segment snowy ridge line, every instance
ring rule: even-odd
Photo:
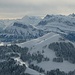
[[[52,36],[51,37],[44,40],[42,40],[36,44],[35,45],[41,44],[42,43],[48,40],[48,39],[52,39],[54,37],[60,35],[58,34]]]

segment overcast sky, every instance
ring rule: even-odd
[[[41,16],[45,16],[47,14],[60,14],[67,15],[71,13],[74,13],[75,11],[75,0],[0,0],[0,18],[20,18],[26,15],[30,15],[34,16],[32,15],[36,16],[34,15]]]

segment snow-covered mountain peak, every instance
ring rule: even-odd
[[[15,22],[13,25],[13,26],[18,27],[25,28],[25,29],[29,28],[33,28],[33,26],[31,25],[24,24],[19,22]]]
[[[64,33],[69,32],[67,33],[71,32],[74,32],[75,30],[75,18],[71,16],[59,15],[47,15],[43,20],[38,23],[37,28],[47,31],[51,31],[60,33]]]
[[[0,28],[4,30],[7,28],[12,26],[15,22],[24,24],[29,25],[34,25],[32,26],[36,25],[42,20],[41,17],[35,16],[25,16],[21,19],[16,19],[10,20],[8,19],[4,20],[0,20]]]
[[[52,14],[52,15],[47,14],[44,18],[45,19],[49,19],[53,17],[56,18],[54,17],[62,18],[60,17],[65,17],[65,15],[56,15]]]
[[[37,16],[27,16],[27,15],[22,18],[23,19],[17,20],[20,22],[25,24],[36,25],[42,20],[41,17]]]
[[[41,19],[41,17],[37,16],[29,16],[27,15],[22,18],[23,19],[32,19],[30,20],[34,19],[33,20],[37,19]]]

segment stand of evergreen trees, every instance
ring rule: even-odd
[[[61,42],[57,43],[59,42],[53,42],[55,43],[51,43],[49,46],[49,49],[53,50],[55,52],[56,56],[60,58],[60,62],[61,60],[63,63],[63,59],[64,59],[70,62],[70,63],[74,63],[75,65],[75,48],[72,43],[68,42],[69,43]],[[58,59],[53,59],[54,61],[58,61]]]
[[[24,61],[28,61],[29,63],[29,64],[33,61],[37,61],[37,63],[39,63],[43,61],[49,61],[49,58],[48,57],[44,57],[44,55],[43,55],[39,52],[35,53],[30,54],[30,53],[25,54],[21,54],[21,59]]]
[[[26,67],[27,66],[23,65],[16,64],[16,61],[15,60],[10,58],[11,59],[6,60],[2,62],[0,62],[0,75],[26,75],[24,73],[26,69]]]

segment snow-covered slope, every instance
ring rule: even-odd
[[[27,40],[31,39],[35,37],[36,38],[40,36],[44,35],[45,31],[51,32],[50,31],[57,33],[64,34],[71,32],[69,33],[74,32],[75,34],[75,17],[71,16],[72,15],[67,16],[61,15],[48,15],[43,19],[39,18],[41,17],[30,16],[26,16],[21,19],[13,20],[6,20],[2,22],[1,21],[1,25],[5,25],[3,26],[3,30],[4,28],[3,33],[0,34],[0,35],[2,38],[5,37],[4,39],[7,38],[7,39],[11,37],[9,36],[16,38]]]
[[[0,24],[1,22],[0,26],[1,25],[2,32],[0,34],[0,38],[1,36],[0,40],[3,41],[14,41],[19,39],[20,40],[24,39],[22,40],[24,41],[39,37],[45,34],[45,31],[35,28],[34,24],[35,25],[37,25],[41,20],[41,18],[40,17],[32,16],[26,16],[21,19],[11,20],[1,20]]]
[[[0,75],[5,75],[5,74],[7,75],[9,74],[9,75],[11,75],[11,74],[18,74],[18,75],[21,75],[22,73],[28,73],[24,75],[27,75],[28,74],[28,75],[45,75],[39,72],[32,69],[29,66],[27,62],[23,61],[21,58],[22,55],[24,54],[25,55],[25,53],[28,54],[26,52],[28,50],[28,48],[22,48],[17,46],[17,45],[10,45],[10,46],[8,46],[8,43],[6,47],[5,45],[2,44],[2,45],[0,45]],[[14,73],[10,72],[11,71],[14,70]],[[1,67],[5,67],[2,70]],[[19,69],[19,70],[17,70],[17,72],[16,72],[16,69]],[[21,51],[23,54],[21,54]],[[15,49],[13,50],[13,49]],[[18,52],[18,51],[20,51]],[[23,49],[24,49],[24,50]],[[17,51],[16,50],[17,50]],[[22,50],[23,50],[23,51]],[[23,52],[24,51],[24,52]],[[9,62],[9,63],[8,63]],[[10,66],[10,67],[9,67]],[[5,68],[6,67],[6,68]],[[19,73],[20,72],[20,73]],[[7,74],[6,74],[7,73]]]
[[[3,20],[4,22],[5,28],[4,26],[3,30],[7,28],[9,26],[13,25],[16,20],[14,19],[12,20]]]
[[[26,41],[28,42],[18,44],[18,46],[24,47],[28,47],[29,48],[29,52],[30,54],[34,54],[38,52],[38,51],[43,55],[45,56],[43,57],[46,57],[50,59],[49,61],[43,61],[39,63],[38,63],[35,61],[32,62],[32,64],[37,65],[42,68],[46,71],[48,71],[59,68],[60,70],[66,72],[73,71],[75,68],[75,64],[69,63],[69,62],[64,60],[61,64],[61,62],[55,62],[51,61],[54,59],[52,58],[56,58],[55,52],[54,51],[49,49],[48,47],[50,43],[57,42],[67,42],[65,43],[69,42],[71,42],[65,39],[61,36],[58,34],[52,32],[50,33],[49,33],[39,38],[29,41]],[[62,40],[60,40],[61,37]],[[41,52],[44,51],[44,53]]]
[[[24,40],[28,40],[40,37],[47,33],[48,32],[38,29],[31,25],[23,24],[20,22],[14,22],[14,24],[5,28],[4,31],[4,33],[0,34],[0,36],[4,36],[4,38],[8,40],[8,38],[13,40],[14,39],[18,40],[18,39],[26,41]]]
[[[43,45],[43,47],[45,42],[46,45],[51,43],[54,42],[58,42],[58,39],[62,36],[58,36],[60,35],[52,32],[49,33],[39,38],[31,40],[32,41],[28,41],[24,43],[21,43],[21,45],[22,47],[27,46],[27,47],[38,46],[39,45],[40,46]],[[42,45],[40,45],[40,44],[41,44]],[[39,47],[39,48],[40,48],[41,47]]]
[[[75,17],[70,16],[58,15],[47,15],[43,20],[38,23],[37,27],[43,29],[41,30],[50,31],[62,33],[71,32],[75,32]]]

